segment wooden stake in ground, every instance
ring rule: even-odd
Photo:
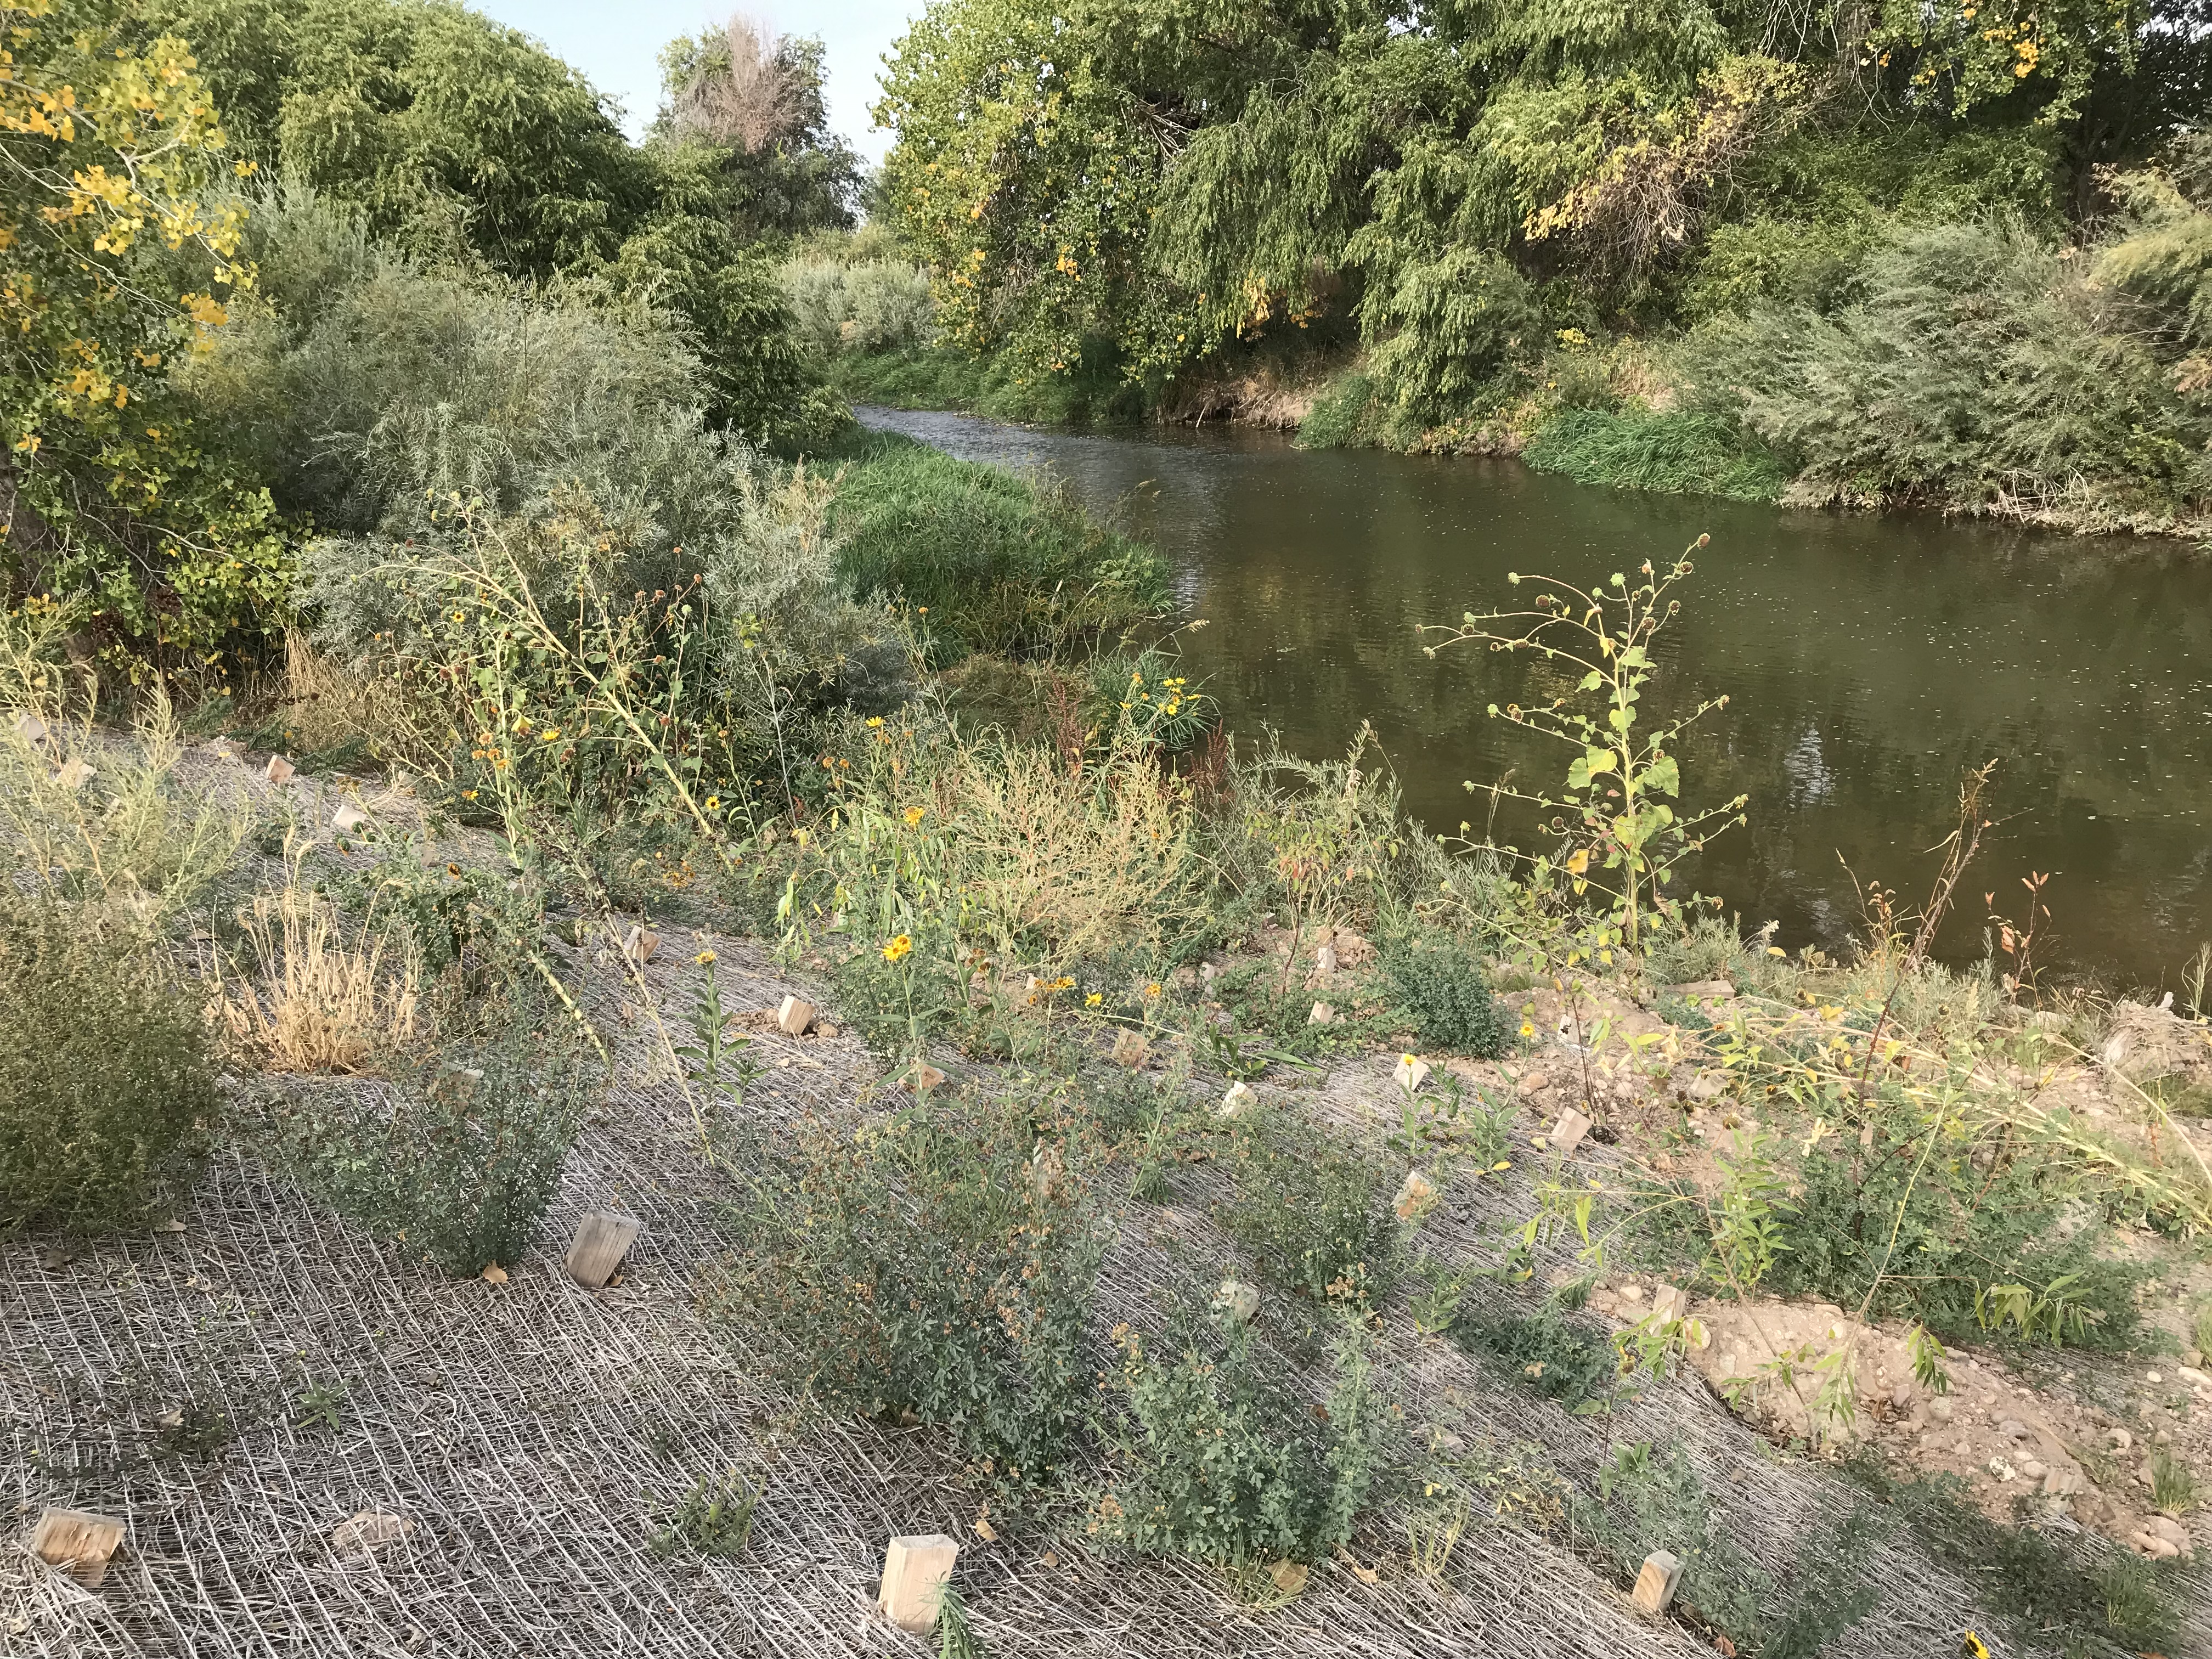
[[[49,1507],[42,1512],[33,1537],[33,1549],[40,1558],[86,1588],[96,1588],[103,1582],[110,1562],[125,1535],[124,1522],[94,1513]]]
[[[642,1231],[641,1221],[603,1210],[587,1212],[580,1222],[563,1263],[568,1272],[579,1284],[592,1289],[602,1288],[611,1280],[628,1250]]]
[[[777,1028],[787,1035],[796,1036],[803,1035],[815,1021],[817,1012],[813,1005],[793,995],[787,995],[781,1003],[776,1016]]]
[[[294,777],[295,769],[290,762],[280,756],[272,755],[266,766],[264,775],[269,782],[280,785],[289,782]]]
[[[1653,1553],[1644,1559],[1632,1593],[1632,1601],[1639,1610],[1656,1615],[1665,1612],[1674,1598],[1682,1571],[1682,1563],[1672,1553],[1664,1550]]]
[[[896,1537],[890,1540],[878,1603],[890,1621],[912,1633],[921,1634],[932,1630],[938,1620],[945,1586],[952,1571],[960,1547],[955,1540],[943,1534]]]
[[[1564,1156],[1571,1156],[1592,1127],[1591,1120],[1578,1110],[1569,1109],[1565,1110],[1547,1137],[1548,1145]]]

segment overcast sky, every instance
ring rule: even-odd
[[[732,9],[711,0],[469,0],[476,9],[532,34],[623,106],[626,130],[638,137],[657,106],[659,97],[658,52],[670,39],[720,23]],[[817,35],[825,44],[831,124],[871,162],[880,161],[890,135],[871,131],[867,110],[875,99],[880,58],[922,7],[921,0],[753,0],[735,7],[765,22],[776,33]]]

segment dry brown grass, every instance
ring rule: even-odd
[[[362,738],[378,754],[398,753],[408,723],[397,684],[372,672],[349,670],[315,652],[303,630],[288,635],[285,665],[280,678],[267,690],[275,719],[281,720],[294,752],[307,753],[334,749],[350,739]]]
[[[216,1006],[231,1045],[253,1064],[277,1072],[350,1073],[361,1071],[378,1048],[415,1034],[420,975],[412,951],[368,921],[350,930],[331,901],[300,881],[296,862],[283,890],[259,895],[239,916],[252,957],[243,973],[221,975]]]

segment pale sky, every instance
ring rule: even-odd
[[[710,0],[468,0],[477,10],[532,34],[623,105],[625,130],[638,137],[659,103],[658,53],[670,39],[721,23],[732,9],[743,10],[779,33],[817,35],[825,44],[828,102],[832,124],[871,163],[881,160],[890,135],[871,131],[867,110],[875,100],[880,58],[922,8],[922,0],[744,0],[732,5]]]

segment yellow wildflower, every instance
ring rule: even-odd
[[[887,943],[883,948],[882,955],[888,963],[896,963],[910,953],[913,948],[913,941],[908,934],[902,933]]]

